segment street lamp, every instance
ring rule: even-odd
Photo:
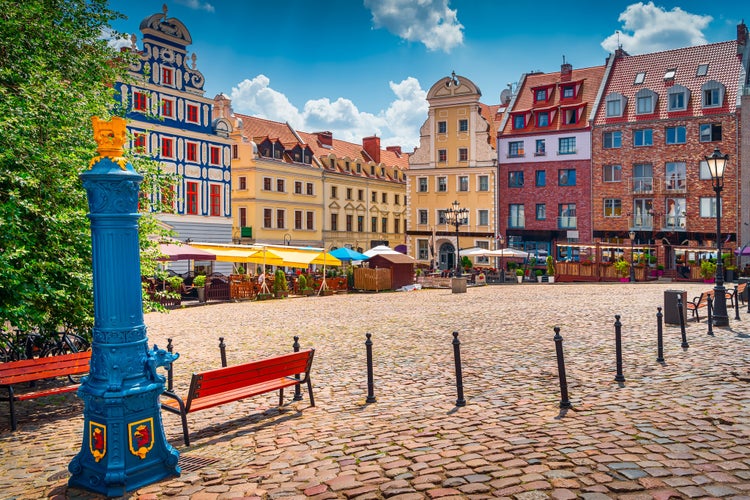
[[[454,201],[450,207],[446,211],[446,223],[454,225],[456,230],[456,276],[460,278],[461,274],[460,250],[459,237],[459,228],[462,224],[466,224],[468,209],[460,207],[460,203],[458,201]]]
[[[629,234],[631,246],[631,255],[630,278],[630,282],[636,282],[635,276],[635,272],[634,268],[635,264],[634,245],[634,240],[636,235],[635,231],[630,231]]]
[[[728,326],[729,323],[726,305],[726,291],[724,287],[723,264],[721,249],[721,192],[723,188],[725,167],[729,158],[728,154],[722,155],[717,146],[710,156],[705,157],[712,180],[713,188],[716,194],[716,224],[717,260],[714,292],[713,315],[713,324],[716,326]]]

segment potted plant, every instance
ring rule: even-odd
[[[539,269],[538,269],[536,270],[535,271],[535,275],[537,279],[537,282],[541,283],[542,281],[543,271]]]
[[[184,281],[182,277],[178,276],[171,276],[166,279],[167,284],[172,292],[177,293],[181,293],[183,281]]]
[[[620,259],[614,263],[615,270],[616,274],[620,277],[620,282],[628,282],[629,280],[630,263],[624,259]]]
[[[274,275],[273,292],[275,298],[282,298],[288,296],[288,285],[287,281],[286,276],[283,270],[277,269]]]
[[[311,296],[313,293],[313,289],[310,285],[312,280],[305,275],[301,273],[298,278],[298,285],[301,295],[306,296]]]
[[[554,258],[550,255],[548,255],[546,259],[547,272],[548,280],[549,283],[554,283],[555,269],[555,265]]]
[[[700,267],[700,274],[703,279],[705,283],[713,283],[715,279],[716,267],[717,267],[715,263],[708,260],[702,260]]]
[[[664,269],[665,269],[664,265],[660,264],[659,263],[656,267],[657,277],[660,277],[664,275]]]
[[[205,298],[206,275],[197,275],[193,280],[193,287],[196,288],[199,302],[203,303],[206,301]]]
[[[519,268],[517,270],[516,268],[516,273],[517,281],[519,284],[522,283],[524,275],[524,273],[523,269]]]

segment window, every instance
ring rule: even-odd
[[[198,182],[186,182],[186,210],[188,214],[194,215],[198,214]]]
[[[447,160],[447,150],[445,149],[439,149],[438,152],[438,161],[442,163],[446,162]]]
[[[535,186],[538,187],[544,187],[546,184],[546,171],[544,170],[536,170],[535,173]]]
[[[509,211],[508,228],[521,228],[525,227],[524,204],[509,204]]]
[[[603,148],[607,149],[612,148],[622,148],[622,131],[614,131],[612,132],[603,132]]]
[[[579,108],[572,109],[566,109],[564,112],[564,124],[569,125],[573,125],[577,123],[578,119],[578,114]]]
[[[198,113],[199,109],[197,105],[191,104],[187,104],[187,121],[191,123],[197,123],[199,122]]]
[[[559,154],[576,154],[576,137],[566,137],[564,138],[559,138]]]
[[[627,102],[627,98],[621,94],[615,92],[608,95],[605,100],[606,104],[606,117],[622,117]]]
[[[357,232],[364,232],[364,216],[360,215],[358,215],[357,218]]]
[[[484,192],[489,191],[489,179],[487,175],[481,175],[479,176],[478,177],[478,186],[477,190],[481,192]]]
[[[400,205],[400,194],[394,194],[394,204],[396,205]]]
[[[162,101],[162,116],[168,118],[174,118],[174,113],[175,103],[173,99],[163,98]]]
[[[462,119],[460,120],[459,121],[459,132],[467,132],[468,130],[468,120],[466,119]]]
[[[716,208],[716,197],[700,197],[700,217],[707,218],[716,218],[717,213]]]
[[[478,220],[477,224],[480,226],[488,226],[489,224],[489,211],[484,209],[480,209],[482,210],[478,210],[477,216]]]
[[[576,186],[576,169],[559,169],[558,172],[558,186]]]
[[[147,96],[145,93],[137,91],[133,91],[133,110],[138,111],[146,111],[148,106],[147,104],[148,102]]]
[[[371,200],[373,203],[377,202],[377,193],[376,191],[372,191],[371,194]]]
[[[400,232],[400,219],[396,218],[394,218],[394,232],[395,234],[399,234]]]
[[[640,89],[636,94],[636,114],[650,114],[654,112],[655,105],[657,97],[655,93],[649,89]]]
[[[561,229],[575,229],[577,226],[576,209],[576,205],[568,203],[569,204],[558,204],[558,217],[559,223],[558,227]]]
[[[306,183],[306,194],[312,196],[314,195],[314,187],[313,183]]]
[[[217,146],[210,146],[210,164],[215,165],[221,165],[221,148]]]
[[[446,216],[446,210],[438,210],[437,213],[437,223],[440,224],[445,224],[447,223]]]
[[[667,162],[665,166],[665,172],[666,188],[668,191],[681,190],[686,190],[686,162]]]
[[[197,155],[198,144],[190,141],[186,141],[186,160],[189,162],[198,162],[198,153]]]
[[[302,194],[302,182],[300,181],[295,181],[294,184],[294,193],[297,194]]]
[[[546,101],[547,99],[547,89],[539,89],[535,91],[535,101]]]
[[[566,99],[569,98],[574,98],[575,96],[575,86],[571,85],[567,85],[562,87],[562,98]]]
[[[247,188],[247,178],[244,176],[239,176],[238,180],[239,182],[239,190],[246,190]]]
[[[428,179],[424,177],[420,177],[419,179],[418,177],[418,192],[427,192],[428,190]]]
[[[314,230],[314,212],[310,211],[306,211],[306,229],[310,230]]]
[[[722,106],[724,98],[725,89],[724,85],[714,80],[707,82],[701,87],[702,95],[702,106],[705,108],[718,107]]]
[[[447,177],[438,177],[437,180],[437,192],[447,192]]]
[[[722,141],[722,124],[700,124],[700,142]]]
[[[508,174],[508,186],[512,188],[516,188],[523,187],[524,181],[523,171],[510,171]]]
[[[667,127],[665,130],[666,144],[686,144],[686,126],[676,126],[674,127]]]
[[[387,217],[382,217],[381,220],[381,232],[386,233],[387,233],[388,219]]]
[[[418,212],[418,224],[423,225],[427,225],[428,223],[428,211],[425,209],[419,209]]]
[[[247,227],[247,208],[245,207],[240,207],[239,210],[239,223],[240,227]]]
[[[439,121],[438,124],[438,133],[443,134],[447,133],[447,122],[445,121]]]
[[[283,179],[277,179],[276,184],[276,190],[279,192],[285,192],[285,180]]]
[[[538,112],[536,116],[537,120],[537,127],[545,127],[549,126],[549,112],[545,111],[543,112]]]
[[[637,73],[635,78],[634,80],[634,84],[639,85],[637,84],[641,84],[644,82],[646,74],[645,72],[640,72],[638,73]]]
[[[468,149],[466,148],[459,148],[459,161],[464,162],[468,161]]]
[[[653,192],[653,165],[645,163],[643,164],[637,164],[633,165],[633,192],[640,193]]]
[[[508,143],[508,157],[520,157],[524,156],[524,152],[523,141],[512,141]]]
[[[172,86],[174,85],[173,76],[173,70],[174,69],[162,66],[162,73],[161,71],[162,76],[161,81],[162,85]]]
[[[710,171],[708,167],[708,163],[704,160],[701,160],[699,166],[699,179],[702,180],[712,180],[712,177]]]
[[[513,129],[521,129],[525,128],[525,115],[521,114],[518,114],[513,116]]]
[[[266,191],[271,191],[272,187],[272,179],[268,177],[264,177],[263,180],[263,190]]]
[[[684,229],[686,226],[686,213],[685,209],[686,205],[686,198],[666,198],[666,212],[665,227]]]
[[[161,156],[167,158],[174,158],[175,151],[174,150],[174,140],[171,138],[163,137],[161,141]]]
[[[263,212],[263,227],[266,228],[271,228],[272,226],[272,209],[264,209]]]
[[[459,186],[458,191],[465,192],[469,191],[469,180],[468,176],[459,176],[458,183]]]
[[[238,145],[236,144],[232,144],[232,157],[233,159],[237,159],[239,158]]]
[[[546,220],[546,204],[541,203],[543,204],[536,204],[535,209],[535,216],[536,220]]]
[[[330,226],[331,231],[338,231],[338,214],[336,213],[331,213]]]
[[[146,154],[146,133],[141,133],[135,132],[133,138],[133,149],[134,153],[139,154]]]
[[[337,199],[337,186],[331,186],[331,198],[336,199]]]
[[[217,184],[211,184],[209,192],[210,210],[210,216],[221,216],[221,185]]]
[[[297,230],[301,230],[302,228],[302,218],[303,214],[301,210],[295,210],[294,213],[294,229]]]
[[[664,76],[664,80],[674,79],[676,75],[676,68],[671,68],[666,71]]]
[[[603,165],[603,182],[622,182],[622,169],[621,165]]]
[[[681,85],[676,84],[667,89],[668,99],[668,111],[683,111],[687,109],[687,103],[689,99],[690,93],[689,89]]]
[[[426,238],[417,240],[418,256],[418,260],[429,260],[429,242]]]
[[[653,146],[653,133],[652,129],[641,129],[639,130],[634,130],[633,135],[634,147]]]
[[[616,217],[620,217],[622,214],[621,199],[604,199],[604,218]]]
[[[363,189],[359,189],[358,192],[358,201],[364,201],[364,191]]]
[[[283,209],[277,209],[276,212],[276,228],[281,229],[282,229],[286,228],[285,221],[285,210]]]
[[[696,76],[700,77],[701,76],[706,76],[708,71],[709,66],[708,62],[703,64],[699,64],[696,71]]]
[[[546,153],[545,139],[537,139],[535,142],[535,156],[544,156]]]
[[[377,232],[377,217],[371,217],[371,232]]]
[[[347,214],[345,219],[346,223],[346,231],[348,232],[352,232],[353,230],[353,215],[349,214]]]

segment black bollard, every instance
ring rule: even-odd
[[[622,352],[621,337],[621,328],[620,315],[615,315],[616,320],[614,324],[615,330],[616,354],[616,358],[617,372],[614,380],[618,382],[624,382],[625,378],[623,374]]]
[[[739,320],[741,319],[739,313],[739,300],[738,285],[734,285],[734,296],[735,316],[735,320]]]
[[[302,397],[300,384],[294,385],[294,392],[293,401],[301,401]],[[293,339],[294,339],[293,348],[293,352],[300,352],[299,336],[294,336]],[[295,379],[300,380],[300,374],[295,374]]]
[[[664,362],[663,351],[663,316],[661,307],[657,307],[657,355],[656,362]]]
[[[707,335],[714,336],[713,329],[713,296],[709,295],[707,298]]]
[[[219,344],[221,360],[222,367],[227,367],[226,348],[226,346],[224,342],[224,337],[219,337]]]
[[[172,392],[173,388],[173,364],[170,363],[167,372],[167,390]],[[172,339],[168,338],[167,350],[169,353],[173,353],[173,348]]]
[[[688,342],[687,342],[685,326],[685,321],[683,312],[683,306],[681,297],[678,296],[677,303],[679,320],[681,331],[682,342],[681,346],[684,348],[688,348],[689,346]]]
[[[366,403],[374,403],[377,401],[374,392],[373,362],[372,357],[372,347],[373,343],[371,339],[371,334],[366,332],[366,340],[365,344],[366,348],[367,377],[367,392]]]
[[[573,407],[569,400],[563,350],[563,339],[560,333],[560,329],[557,325],[554,329],[555,333],[554,340],[556,346],[556,350],[558,370],[561,398],[559,405],[560,409],[568,409]]]
[[[463,392],[462,371],[460,353],[460,342],[458,338],[459,333],[454,330],[453,335],[454,338],[452,342],[454,349],[455,372],[456,378],[457,395],[456,406],[461,407],[465,406],[466,402],[464,398]]]

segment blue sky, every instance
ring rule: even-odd
[[[426,93],[435,82],[453,71],[474,81],[482,91],[484,104],[498,104],[500,92],[524,73],[536,70],[547,72],[558,71],[563,57],[576,68],[600,65],[617,45],[617,36],[625,49],[634,54],[734,39],[738,22],[750,15],[750,7],[742,7],[744,2],[724,0],[637,2],[574,0],[568,1],[507,2],[503,0],[177,0],[167,1],[168,15],[183,21],[194,39],[188,50],[197,54],[197,66],[206,78],[206,97],[226,93],[237,112],[290,123],[302,131],[332,130],[336,138],[356,142],[372,134],[380,136],[383,145],[401,145],[406,152],[418,146],[419,128],[427,117]],[[162,10],[163,0],[110,0],[111,7],[129,17],[112,25],[119,32],[138,34],[140,20]]]

